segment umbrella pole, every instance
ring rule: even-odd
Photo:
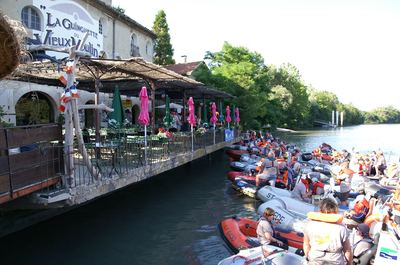
[[[147,167],[147,126],[144,126],[144,143],[145,147],[144,145],[145,151],[144,149],[145,157],[145,164]]]
[[[194,151],[194,147],[193,140],[194,142],[193,129],[193,125],[191,125],[191,129],[192,143],[192,152]]]
[[[214,138],[213,136],[214,144],[215,146],[215,134],[216,126],[214,122],[213,128],[214,126],[213,134]]]
[[[230,123],[228,123],[228,131],[230,128]]]

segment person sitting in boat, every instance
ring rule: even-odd
[[[278,239],[279,238],[274,237],[274,230],[271,222],[273,220],[275,212],[272,208],[267,207],[264,212],[262,217],[259,219],[256,230],[257,236],[258,239],[262,247],[262,249],[264,256],[268,256],[268,255],[272,254],[272,250],[267,246],[271,245],[276,246],[287,249],[288,248],[283,241]]]
[[[367,224],[361,223],[362,224],[358,224],[356,228],[356,232],[354,236],[353,250],[353,254],[354,258],[358,258],[360,257],[370,249],[373,245],[373,240],[370,238],[369,233],[369,227]]]
[[[275,155],[273,151],[270,151],[267,156],[267,157],[262,163],[260,167],[260,173],[256,175],[256,186],[259,187],[265,186],[269,182],[270,186],[275,186],[278,170],[277,166],[278,166],[276,162],[275,161]]]
[[[325,191],[324,188],[325,184],[321,181],[314,177],[315,178],[312,178],[313,187],[312,190],[312,195],[323,195]]]
[[[293,171],[294,176],[298,176],[302,167],[300,162],[298,162],[298,157],[296,156],[292,156],[292,157],[291,161],[292,159],[291,165],[290,165]]]
[[[347,228],[342,223],[343,216],[338,213],[338,206],[336,202],[330,198],[326,198],[321,201],[319,212],[309,212],[306,216],[310,219],[305,226],[304,231],[304,235],[303,248],[308,265],[324,264],[351,265],[353,264],[353,258],[351,245],[349,239],[349,233]]]
[[[279,174],[278,174],[275,186],[276,187],[283,189],[289,189],[290,191],[290,187],[292,183],[293,175],[293,171],[286,166],[282,166],[284,167],[279,168]]]
[[[350,219],[356,223],[363,223],[370,210],[372,201],[370,202],[371,196],[369,193],[366,195],[360,195],[356,197],[355,202],[353,209],[352,208],[350,212],[345,212],[345,214],[344,214],[346,218]],[[352,222],[347,222],[350,223]]]
[[[303,174],[299,182],[298,181],[291,193],[291,197],[308,203],[311,203],[312,199],[311,197],[312,195],[312,191],[310,187],[312,183],[312,181],[310,177],[306,174]]]

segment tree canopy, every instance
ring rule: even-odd
[[[230,100],[226,100],[225,104],[238,106],[241,110],[242,126],[246,128],[257,129],[267,126],[273,127],[310,128],[315,120],[331,121],[332,111],[344,112],[344,125],[350,125],[361,124],[365,122],[376,123],[400,122],[400,112],[392,107],[380,108],[370,112],[364,112],[349,104],[341,103],[335,94],[328,91],[318,90],[309,85],[305,85],[299,71],[295,66],[288,63],[278,66],[264,64],[264,59],[259,53],[251,51],[244,47],[235,47],[225,41],[221,51],[215,52],[207,52],[204,59],[208,62],[209,69],[205,67],[197,70],[194,76],[197,80],[232,94],[235,98]]]
[[[156,15],[152,30],[157,36],[156,44],[154,48],[155,54],[154,59],[154,63],[161,65],[174,64],[175,62],[173,56],[174,51],[172,47],[170,34],[165,12],[161,9]]]

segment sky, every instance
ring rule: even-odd
[[[246,47],[252,52],[257,52],[263,56],[265,63],[279,66],[284,63],[289,63],[297,67],[305,84],[320,90],[330,91],[337,95],[341,103],[353,105],[361,110],[369,111],[375,108],[390,105],[400,110],[400,73],[400,1],[396,0],[227,0],[151,0],[145,1],[129,0],[113,0],[113,6],[119,6],[125,9],[125,14],[151,30],[157,11],[165,10],[176,63],[183,62],[182,54],[187,56],[187,62],[201,61],[207,51],[220,52],[225,41],[236,47]]]

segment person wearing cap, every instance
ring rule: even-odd
[[[370,238],[369,233],[369,228],[367,224],[362,223],[357,225],[356,230],[355,237],[354,235],[353,254],[354,258],[358,258],[371,248],[373,244],[373,240]]]
[[[339,192],[336,193],[336,195],[340,201],[342,205],[348,206],[348,198],[351,190],[350,183],[350,175],[346,174],[347,173],[342,173],[336,177],[336,180],[339,185]]]
[[[272,254],[272,250],[267,246],[272,245],[280,247],[285,248],[285,243],[275,237],[274,236],[274,230],[271,222],[272,222],[275,212],[272,208],[267,207],[264,212],[262,217],[259,219],[256,230],[258,240],[259,240],[262,247],[263,252],[264,256],[268,256],[268,255]]]

